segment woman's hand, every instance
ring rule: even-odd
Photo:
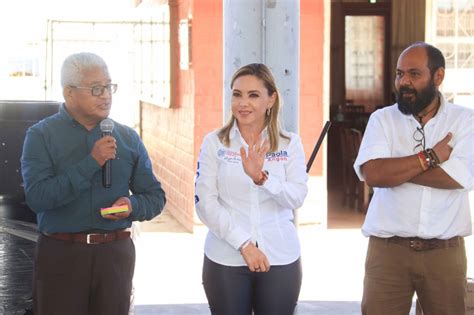
[[[250,241],[249,245],[242,249],[241,253],[251,272],[266,272],[270,270],[270,265],[268,260],[265,254]]]
[[[259,143],[258,139],[255,141],[250,141],[248,145],[248,154],[246,154],[244,147],[240,148],[242,163],[245,173],[255,182],[257,182],[261,180],[262,175],[261,175],[265,157],[270,147],[268,139],[265,139],[263,142]]]

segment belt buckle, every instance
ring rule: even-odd
[[[411,248],[415,251],[422,251],[424,249],[423,242],[420,240],[410,240],[410,248]]]
[[[100,244],[100,242],[95,242],[91,241],[91,236],[97,235],[101,235],[102,234],[94,233],[90,233],[92,234],[87,234],[86,237],[86,244]]]

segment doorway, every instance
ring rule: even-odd
[[[327,179],[328,195],[328,228],[347,227],[360,227],[364,217],[370,194],[370,189],[363,183],[359,181],[352,167],[368,120],[373,111],[390,103],[392,86],[390,78],[390,61],[391,3],[387,2],[371,4],[366,2],[356,3],[352,2],[348,3],[340,1],[331,3],[331,53],[330,76],[330,117],[332,125],[328,135],[328,175]]]

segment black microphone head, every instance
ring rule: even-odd
[[[102,133],[106,133],[111,134],[113,130],[114,126],[114,122],[111,119],[107,118],[100,122],[100,128],[102,132]]]

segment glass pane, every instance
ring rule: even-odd
[[[474,0],[434,0],[433,5],[432,18],[436,29],[432,41],[444,54],[446,61],[446,75],[441,87],[444,94],[452,101],[459,104],[474,108],[474,88],[472,84],[472,74],[474,70]]]
[[[384,40],[385,28],[384,17],[380,16],[345,16],[345,73],[346,99],[353,101],[354,104],[360,104],[365,105],[366,111],[372,111],[376,105],[383,104],[384,100]]]

